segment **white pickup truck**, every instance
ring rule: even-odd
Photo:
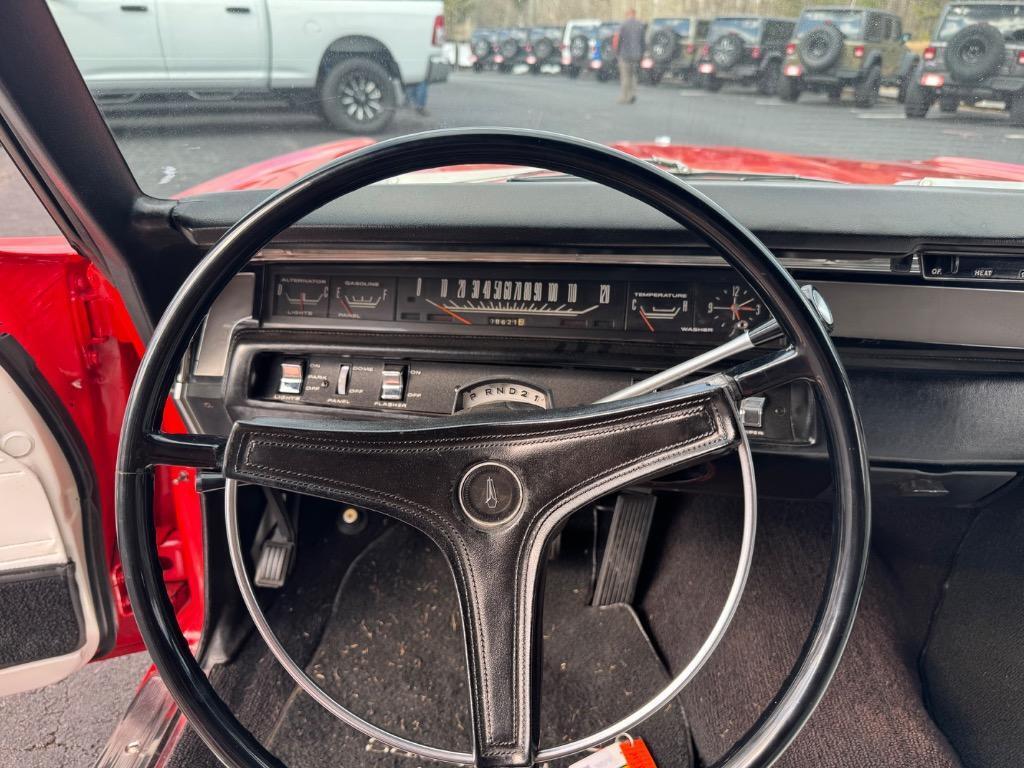
[[[386,128],[406,87],[446,79],[448,67],[441,54],[445,31],[442,0],[161,0],[48,0],[49,6],[90,89],[100,98],[130,100],[153,94],[180,94],[203,101],[260,93],[282,95],[298,102],[313,93],[326,119],[341,131],[372,134]]]

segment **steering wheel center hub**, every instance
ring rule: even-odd
[[[468,469],[463,475],[458,487],[458,503],[463,512],[476,524],[485,527],[494,527],[507,522],[515,517],[522,508],[524,496],[522,483],[517,475],[512,469],[501,463],[493,461],[477,463]]]

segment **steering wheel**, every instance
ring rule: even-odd
[[[248,482],[365,506],[419,528],[440,548],[452,569],[461,607],[469,668],[474,753],[450,752],[412,743],[362,720],[327,697],[325,703],[338,717],[389,745],[438,760],[490,768],[525,766],[570,754],[610,739],[654,713],[694,676],[727,627],[750,565],[756,499],[748,445],[738,414],[741,398],[795,380],[813,385],[830,450],[834,495],[833,544],[825,589],[807,641],[784,686],[755,723],[717,764],[718,768],[765,768],[780,756],[810,716],[833,676],[853,623],[865,573],[870,523],[869,492],[864,443],[845,372],[819,315],[804,293],[757,238],[701,193],[645,162],[596,144],[540,132],[501,130],[452,130],[402,137],[360,150],[311,173],[265,200],[223,235],[181,287],[156,328],[131,390],[121,436],[116,497],[119,544],[127,587],[140,632],[168,690],[204,742],[231,768],[282,767],[220,700],[182,636],[161,578],[152,513],[152,469],[160,464],[215,469],[233,482]],[[163,434],[159,428],[163,404],[187,347],[222,288],[273,237],[319,207],[367,185],[405,173],[448,165],[480,163],[541,167],[600,183],[648,204],[707,241],[763,298],[789,344],[724,373],[645,395],[571,409],[387,422],[259,419],[235,422],[229,436]],[[570,744],[538,751],[537,612],[539,579],[546,542],[573,511],[623,486],[732,452],[739,454],[746,505],[744,542],[730,600],[697,657],[653,700],[622,721]],[[267,629],[256,604],[253,618],[269,641]]]

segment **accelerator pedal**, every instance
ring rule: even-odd
[[[654,495],[630,491],[617,496],[607,540],[603,555],[592,602],[595,607],[620,603],[631,604],[634,598],[646,549],[657,499]]]

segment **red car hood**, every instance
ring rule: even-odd
[[[926,160],[898,162],[875,162],[811,156],[720,146],[666,145],[650,143],[620,142],[610,146],[637,157],[679,164],[694,172],[716,172],[750,174],[790,175],[838,183],[887,185],[916,182],[926,179],[950,179],[1001,182],[1024,182],[1024,165],[960,157],[936,157]],[[179,196],[193,196],[207,193],[251,189],[278,189],[332,160],[375,143],[371,138],[355,138],[331,142],[282,155],[232,171],[184,191]],[[521,173],[523,169],[497,165],[485,166],[448,166],[425,172],[433,178],[444,173],[445,180],[500,181]]]

